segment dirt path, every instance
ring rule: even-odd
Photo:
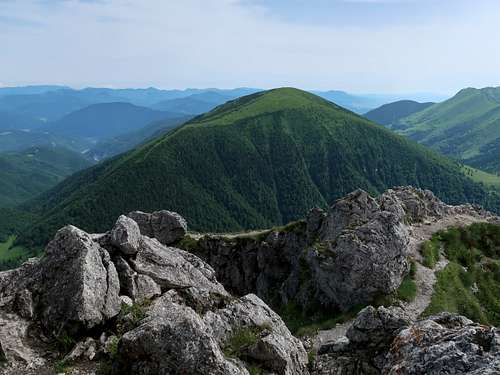
[[[446,267],[448,260],[442,256],[433,270],[421,265],[422,257],[420,250],[422,243],[430,239],[434,233],[455,226],[466,226],[476,222],[487,221],[484,217],[479,217],[468,215],[451,215],[435,221],[415,224],[408,227],[410,236],[409,251],[409,256],[413,257],[417,262],[417,268],[415,276],[415,280],[417,287],[417,294],[414,300],[408,303],[403,303],[402,307],[414,321],[422,314],[430,303],[434,290],[434,286],[436,282],[436,273]],[[313,339],[313,348],[317,349],[323,344],[327,342],[337,340],[346,334],[347,330],[352,323],[352,320],[337,325],[334,329],[319,331]]]

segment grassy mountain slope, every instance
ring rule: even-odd
[[[424,110],[435,103],[421,103],[410,100],[402,100],[396,102],[385,104],[364,114],[364,116],[370,120],[388,127],[391,128],[399,122],[399,120],[412,114]]]
[[[76,171],[89,167],[90,163],[84,159],[81,155],[65,149],[57,147],[37,147],[22,152],[14,153],[0,154],[0,207],[13,206],[21,203],[51,188],[68,176]]]
[[[285,88],[258,93],[229,102],[204,115],[196,117],[183,126],[132,151],[76,174],[36,200],[29,203],[29,207],[44,216],[19,241],[28,245],[45,241],[60,226],[71,223],[92,231],[98,231],[110,226],[119,214],[138,209],[149,211],[165,208],[177,211],[186,217],[194,230],[223,231],[264,227],[285,223],[303,216],[313,206],[324,206],[358,187],[377,194],[391,186],[408,184],[432,189],[437,195],[451,203],[468,201],[500,206],[499,201],[487,201],[488,196],[482,188],[465,177],[456,164],[359,116],[314,95],[295,89]]]
[[[452,98],[442,103],[436,104],[422,111],[416,113],[401,120],[399,128],[400,133],[452,157],[463,159],[468,165],[468,160],[480,156],[496,142],[500,139],[500,88],[491,88],[477,89],[469,88],[461,91]],[[482,167],[477,162],[473,166]]]

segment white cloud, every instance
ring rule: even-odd
[[[112,0],[93,2],[73,1],[47,2],[32,1],[0,3],[0,26],[0,79],[10,84],[29,83],[56,83],[76,85],[147,86],[174,87],[246,86],[269,87],[288,85],[306,88],[338,88],[356,91],[396,91],[451,90],[470,85],[479,86],[500,84],[500,57],[498,29],[500,4],[486,1],[480,6],[472,6],[469,12],[451,17],[446,14],[434,15],[428,23],[367,28],[338,26],[334,24],[319,25],[288,23],[263,7],[235,0],[191,0],[175,1],[153,0],[134,1]],[[2,22],[7,17],[18,22]]]

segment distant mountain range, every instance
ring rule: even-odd
[[[297,89],[286,88],[257,93],[231,101],[129,152],[74,175],[24,207],[41,218],[18,240],[28,246],[45,242],[62,224],[71,223],[92,231],[99,231],[112,224],[117,215],[136,209],[151,211],[163,208],[178,211],[190,221],[193,230],[224,231],[266,227],[285,223],[303,216],[312,206],[324,207],[346,193],[361,187],[375,194],[393,186],[409,184],[430,189],[450,203],[471,202],[484,204],[493,209],[500,209],[499,197],[488,194],[483,188],[463,175],[459,165],[424,148],[322,98]]]
[[[397,127],[400,121],[407,116],[425,109],[436,103],[428,102],[424,103],[408,100],[402,100],[391,103],[385,104],[380,107],[368,112],[363,116],[368,119],[392,129],[393,127]]]

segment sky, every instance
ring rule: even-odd
[[[0,0],[0,86],[36,84],[61,84],[76,87],[156,87],[160,88],[249,87],[268,88],[286,86],[323,90],[336,89],[359,93],[406,93],[427,92],[449,94],[465,87],[500,86],[500,1],[495,0],[130,0]]]

